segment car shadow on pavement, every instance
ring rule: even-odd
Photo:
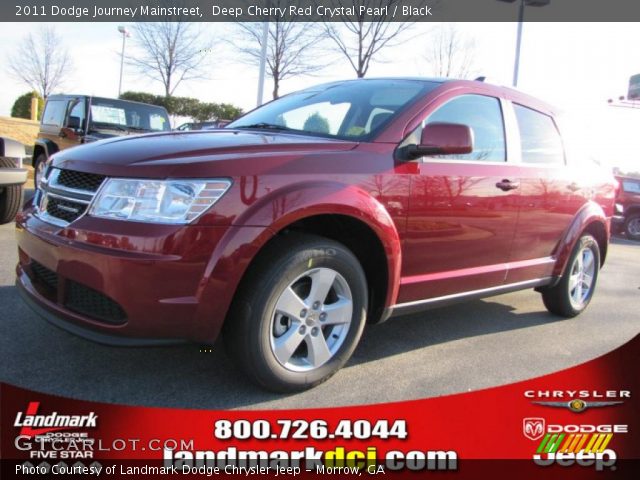
[[[218,409],[242,408],[257,404],[282,400],[288,406],[297,400],[295,396],[289,401],[282,395],[269,393],[255,386],[238,371],[224,352],[222,340],[211,347],[192,345],[146,348],[124,348],[104,346],[76,337],[49,324],[29,309],[19,297],[15,286],[2,286],[0,292],[0,379],[8,383],[43,392],[87,400],[134,405]],[[395,319],[366,329],[362,340],[348,366],[352,367],[368,362],[381,361],[386,357],[458,339],[535,326],[561,320],[545,312],[515,314],[509,305],[485,299]],[[314,392],[298,394],[308,404]],[[321,387],[331,388],[327,383]]]
[[[516,308],[504,303],[499,303],[490,299],[465,302],[451,306],[443,307],[401,317],[392,318],[383,324],[370,326],[363,337],[354,357],[350,360],[352,365],[378,360],[401,353],[455,340],[544,325],[566,319],[548,313],[541,304],[540,311],[525,313],[516,313]]]

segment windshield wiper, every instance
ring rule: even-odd
[[[142,127],[130,126],[126,126],[126,129],[133,131],[139,131],[150,132],[151,130]]]
[[[293,131],[297,131],[299,130],[288,127],[284,125],[274,124],[265,122],[256,123],[254,124],[237,126],[232,128],[243,129],[265,129],[276,130]]]

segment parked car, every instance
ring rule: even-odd
[[[362,79],[315,86],[268,103],[217,131],[161,134],[107,140],[56,154],[42,182],[42,189],[18,219],[18,286],[27,302],[49,321],[81,336],[114,345],[146,345],[188,340],[212,343],[222,330],[229,354],[246,374],[262,386],[279,392],[312,388],[335,373],[353,354],[367,322],[374,323],[431,307],[523,289],[537,289],[550,313],[570,318],[583,312],[594,295],[600,267],[606,259],[615,192],[613,175],[565,154],[553,107],[520,92],[480,82],[415,79]]]
[[[33,156],[34,180],[37,189],[48,159],[56,152],[82,144],[111,137],[170,130],[170,123],[166,108],[138,102],[81,95],[50,95],[47,99],[41,121],[39,133],[35,143]]]
[[[174,130],[181,131],[207,130],[222,128],[229,124],[231,120],[215,120],[217,121],[195,122],[183,123]]]
[[[23,196],[23,184],[27,181],[28,171],[23,168],[23,160],[26,155],[24,147],[21,143],[11,139],[0,137],[0,224],[5,224],[13,221],[20,208]]]
[[[615,214],[613,218],[613,222],[614,230],[620,233],[624,233],[628,239],[640,240],[640,178],[617,176],[615,177],[619,183],[619,187],[615,205]]]

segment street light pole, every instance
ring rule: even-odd
[[[498,1],[506,3],[514,3],[515,1],[519,1],[518,25],[514,65],[513,82],[513,86],[517,88],[519,76],[520,55],[522,39],[522,35],[524,19],[525,6],[542,7],[549,5],[551,0],[497,0]]]
[[[121,56],[120,75],[119,80],[118,97],[120,97],[122,90],[123,68],[125,48],[126,42],[126,38],[130,36],[130,34],[124,26],[118,26],[118,30],[122,35],[122,47]]]
[[[518,83],[520,56],[522,37],[525,4],[525,0],[520,0],[518,20],[516,47],[514,66],[513,81],[513,86],[517,87]]]
[[[266,65],[267,49],[269,26],[269,22],[263,22],[262,42],[259,69],[258,89],[257,98],[257,106],[262,105],[263,101],[264,84]]]

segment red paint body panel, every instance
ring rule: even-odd
[[[505,164],[425,159],[410,161],[398,161],[396,147],[438,106],[457,95],[473,93],[513,100],[553,116],[552,108],[519,92],[478,82],[448,81],[397,115],[376,138],[360,143],[289,134],[226,130],[120,137],[67,150],[54,156],[54,167],[115,177],[152,178],[229,178],[233,185],[215,205],[190,226],[166,226],[83,217],[64,228],[42,222],[29,204],[16,220],[19,251],[18,280],[33,300],[66,322],[118,336],[146,338],[178,338],[212,343],[219,333],[237,289],[253,259],[270,239],[296,221],[318,215],[343,215],[359,221],[376,235],[385,250],[388,279],[383,305],[389,309],[399,304],[561,275],[570,251],[582,231],[595,221],[607,228],[613,207],[613,185],[608,177],[566,167],[535,167],[512,161],[512,150]],[[31,261],[105,295],[121,305],[128,317],[124,325],[108,325],[66,310],[58,299],[47,298],[28,278]],[[505,192],[495,185],[506,178],[520,183],[520,188]]]

